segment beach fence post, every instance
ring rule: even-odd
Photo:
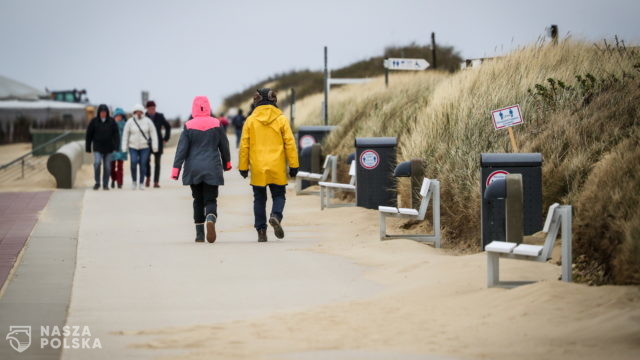
[[[385,87],[388,88],[389,82],[389,70],[387,65],[386,67],[387,61],[388,63],[388,58],[385,58],[384,61],[385,67],[384,65],[385,71]]]

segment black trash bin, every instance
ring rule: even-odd
[[[299,154],[299,170],[302,171],[314,173],[322,173],[322,153],[320,144],[314,144],[311,146],[309,146],[302,149]],[[308,181],[303,180],[301,183],[301,188],[302,190],[314,184]]]
[[[372,209],[378,209],[378,206],[396,206],[397,200],[397,196],[396,185],[393,176],[396,163],[396,155],[397,139],[392,137],[379,137],[375,138],[358,138],[355,140],[356,154],[356,180],[357,178],[356,206]]]
[[[320,144],[325,137],[336,127],[334,126],[299,126],[297,134],[297,143],[299,151],[306,147],[310,146],[314,144]]]
[[[541,168],[543,159],[541,153],[483,153],[480,160],[481,170],[481,195],[482,202],[481,213],[482,221],[481,232],[483,249],[489,243],[494,240],[505,241],[504,218],[504,199],[487,200],[483,195],[487,186],[496,180],[505,178],[507,174],[521,174],[523,185],[523,231],[525,235],[530,235],[542,229],[542,172]]]

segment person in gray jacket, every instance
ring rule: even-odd
[[[229,145],[228,140],[220,121],[210,116],[210,104],[207,98],[203,96],[198,96],[193,100],[192,111],[192,119],[186,123],[179,140],[175,155],[171,178],[177,181],[184,163],[184,171],[182,175],[183,185],[190,185],[193,199],[193,215],[196,228],[196,242],[204,242],[205,235],[204,231],[205,221],[207,229],[206,238],[209,243],[213,243],[216,239],[215,225],[218,216],[217,207],[218,187],[224,184],[223,172],[231,169]]]

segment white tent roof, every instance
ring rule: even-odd
[[[37,100],[41,96],[46,96],[45,92],[14,80],[0,75],[0,99],[12,99],[33,100]]]
[[[65,102],[49,100],[25,101],[15,100],[0,100],[0,110],[9,109],[15,110],[24,109],[84,109],[86,105],[84,104]]]

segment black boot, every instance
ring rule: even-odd
[[[208,242],[211,243],[215,242],[216,238],[215,224],[216,220],[216,216],[212,214],[208,214],[206,217],[206,222],[207,232],[206,237]]]
[[[259,229],[257,230],[258,234],[258,242],[267,242],[267,233],[266,229]]]
[[[195,242],[204,242],[205,235],[204,228],[204,224],[195,224],[196,230],[196,235]]]
[[[270,216],[272,217],[269,220],[269,224],[274,228],[274,232],[277,238],[280,239],[284,238],[284,231],[278,218],[274,216]]]

